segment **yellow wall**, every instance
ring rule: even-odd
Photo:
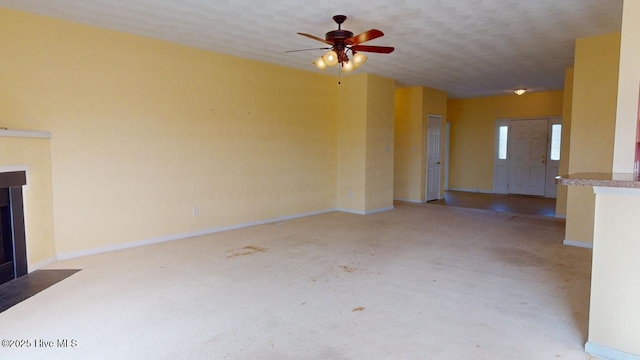
[[[422,94],[423,92],[423,87],[410,87],[406,88],[398,88],[395,92],[395,123],[394,184],[394,199],[417,202],[422,201],[420,180],[421,178],[421,153],[423,138],[422,134],[423,110]]]
[[[21,171],[26,167],[27,177],[27,185],[23,187],[27,254],[27,259],[30,270],[39,263],[52,259],[55,255],[55,249],[52,216],[51,167],[50,160],[50,145],[48,139],[26,138],[0,137],[0,168],[7,171]]]
[[[395,80],[367,74],[367,116],[366,139],[366,190],[365,211],[370,212],[393,207],[394,153],[394,102]]]
[[[619,189],[603,188],[596,196],[593,264],[589,320],[589,342],[598,345],[636,355],[640,357],[640,343],[639,339],[640,329],[640,283],[637,278],[640,273],[640,263],[637,258],[640,253],[640,242],[637,235],[637,220],[640,213],[640,189]]]
[[[343,78],[342,83],[339,87],[338,112],[338,176],[337,205],[340,210],[361,213],[367,213],[389,208],[393,206],[393,128],[395,80],[367,74],[358,74]]]
[[[337,103],[335,78],[256,62],[136,36],[9,10],[0,9],[0,41],[5,55],[0,56],[0,119],[9,128],[48,130],[52,132],[51,157],[56,251],[61,255],[79,251],[279,217],[336,208],[337,131],[336,116]],[[42,255],[35,255],[37,260],[51,253],[45,248]],[[199,216],[192,216],[193,207],[199,208]]]
[[[640,283],[637,278],[640,273],[638,230],[637,222],[640,211],[640,191],[636,189],[632,190],[617,190],[605,189],[607,193],[598,193],[594,237],[594,250],[589,323],[589,343],[630,354],[635,358],[640,357],[640,343],[638,335],[640,331]],[[637,20],[640,16],[640,1],[624,1],[619,71],[617,75],[618,87],[617,112],[613,166],[614,171],[631,172],[633,156],[638,102],[638,85],[640,81],[640,25]],[[607,83],[610,87],[612,81],[608,79]]]
[[[568,68],[565,72],[563,99],[562,125],[561,146],[561,156],[559,164],[559,169],[558,173],[561,175],[569,174],[568,168],[570,153],[570,139],[571,129],[573,82],[573,78],[574,68]],[[558,185],[556,201],[556,217],[566,217],[567,191],[568,191],[567,186],[562,185]]]
[[[640,1],[625,1],[624,4],[619,67],[615,137],[613,167],[613,172],[629,173],[633,172],[633,166],[635,150],[637,120],[640,112],[639,107],[640,66],[637,65],[640,58],[640,24],[637,20],[640,13]]]
[[[337,207],[342,210],[362,213],[365,212],[367,140],[366,136],[367,120],[367,78],[366,73],[344,77],[338,88],[338,103],[339,109],[346,109],[338,112],[337,189]]]
[[[426,118],[430,114],[443,116],[443,126],[440,139],[444,140],[445,132],[444,124],[447,116],[447,93],[440,90],[424,87],[397,88],[395,95],[395,153],[394,174],[394,198],[401,200],[416,202],[424,202],[426,198],[426,125]],[[441,172],[441,192],[444,192],[444,168]],[[444,148],[445,142],[441,140],[442,148],[441,154],[444,158]]]
[[[616,105],[619,54],[620,44],[620,32],[594,37],[578,39],[576,43],[573,86],[572,113],[568,173],[593,172],[611,172],[612,168]],[[569,241],[591,243],[593,239],[594,193],[587,188],[569,187],[567,197],[565,240]]]
[[[530,92],[518,97],[514,94],[507,95],[464,99],[453,99],[448,101],[448,118],[451,125],[450,134],[450,164],[449,185],[451,189],[461,189],[474,191],[493,192],[494,153],[496,120],[510,118],[528,118],[558,116],[562,116],[563,96],[563,91]]]

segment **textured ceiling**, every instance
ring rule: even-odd
[[[386,34],[366,45],[396,46],[396,51],[390,55],[369,54],[369,61],[355,72],[367,72],[395,79],[402,85],[422,85],[447,91],[450,97],[469,97],[502,94],[518,87],[536,90],[563,89],[564,69],[573,65],[574,39],[619,31],[621,26],[622,0],[353,0],[349,1],[323,0],[303,1],[297,0],[0,0],[1,6],[166,40],[233,55],[318,72],[311,63],[323,51],[313,51],[284,54],[286,50],[322,47],[322,43],[300,36],[295,32],[303,32],[323,37],[325,32],[338,28],[331,18],[336,14],[346,14],[348,18],[343,27],[357,34],[375,27]]]

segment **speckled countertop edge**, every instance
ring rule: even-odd
[[[601,177],[613,177],[613,174],[592,174],[597,175],[590,178],[590,174],[571,174],[573,175],[561,176],[557,176],[556,180],[560,185],[575,186],[594,186],[607,187],[630,188],[640,188],[640,181],[630,179],[634,177],[629,173],[629,180],[624,180],[604,179]]]

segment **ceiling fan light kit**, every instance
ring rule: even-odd
[[[324,61],[322,57],[318,57],[313,63],[317,68],[321,70],[325,70],[327,68],[327,64]]]
[[[348,61],[343,63],[342,62],[341,72],[349,72],[355,69],[354,63],[352,61]]]
[[[322,58],[324,62],[327,66],[334,66],[338,64],[339,63],[338,56],[337,52],[333,50],[330,50],[322,56]]]
[[[366,62],[368,58],[367,56],[361,53],[355,53],[352,60],[354,63],[355,68],[357,68]]]
[[[520,96],[524,94],[525,92],[526,94],[527,89],[521,88],[517,89],[515,89],[514,92],[516,95]]]
[[[326,33],[324,39],[309,34],[301,33],[297,33],[303,36],[319,41],[331,46],[330,50],[322,56],[316,59],[313,63],[318,69],[324,70],[328,67],[340,65],[341,72],[349,72],[359,67],[367,61],[368,57],[360,52],[368,52],[388,54],[394,51],[394,47],[379,46],[359,45],[365,42],[385,35],[382,31],[376,29],[372,29],[355,36],[351,31],[341,29],[341,24],[348,18],[344,15],[335,15],[333,18],[338,25],[338,29]],[[288,52],[304,51],[306,50],[294,50]],[[351,51],[351,60],[348,55]]]

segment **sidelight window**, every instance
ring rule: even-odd
[[[551,134],[551,143],[550,160],[556,161],[560,160],[561,142],[561,124],[553,124]]]
[[[498,152],[498,159],[502,160],[506,160],[507,159],[507,155],[508,133],[508,126],[499,126]]]

